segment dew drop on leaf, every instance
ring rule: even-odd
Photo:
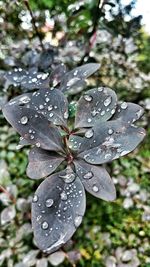
[[[93,98],[92,96],[88,95],[84,95],[84,99],[89,102],[91,102]]]
[[[34,195],[32,201],[34,203],[36,203],[38,200],[38,196],[36,195]]]
[[[122,109],[126,109],[128,105],[126,104],[128,103],[125,102],[121,103],[121,107]]]
[[[91,130],[86,131],[85,136],[87,138],[91,138],[94,134],[94,133],[93,129],[89,129]]]
[[[24,115],[21,119],[21,124],[27,124],[28,120],[29,119],[25,116]]]
[[[104,106],[106,106],[106,108],[109,104],[110,106],[111,100],[111,96],[110,96],[106,98],[104,102]]]
[[[43,230],[44,230],[48,229],[49,225],[46,221],[44,221],[41,226]]]
[[[98,192],[99,191],[99,187],[98,189],[97,185],[93,185],[92,189],[93,189],[94,192]]]
[[[45,205],[47,205],[45,206],[49,208],[50,207],[53,205],[54,201],[53,199],[47,199]]]
[[[85,179],[91,179],[93,177],[93,173],[90,171],[86,173],[83,177]]]
[[[82,220],[82,216],[80,215],[79,215],[75,217],[74,221],[75,227],[77,227],[81,224]]]

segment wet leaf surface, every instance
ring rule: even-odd
[[[69,183],[65,181],[66,171],[62,171],[60,172],[48,177],[47,179],[42,182],[36,191],[33,198],[32,209],[32,227],[33,225],[35,239],[37,244],[40,249],[48,253],[54,252],[55,251],[69,240],[74,233],[77,227],[81,224],[82,220],[85,210],[85,194],[83,186],[81,182],[77,176],[74,181]]]
[[[20,107],[18,108],[10,104],[7,104],[3,110],[4,115],[12,126],[18,131],[23,138],[27,140],[30,144],[34,144],[38,147],[42,147],[43,149],[57,151],[62,151],[62,146],[63,148],[61,136],[57,128],[42,115],[33,110],[28,108]]]
[[[68,92],[72,91],[74,93],[75,91],[75,87],[78,91],[78,87],[81,87],[80,91],[84,88],[85,84],[84,80],[90,76],[99,69],[100,65],[101,64],[93,63],[88,63],[90,64],[86,64],[80,67],[78,67],[66,73],[63,78],[60,84],[60,89],[64,92]]]
[[[27,174],[30,178],[35,179],[43,178],[49,175],[53,172],[55,171],[55,170],[61,163],[64,159],[64,158],[60,156],[56,153],[48,151],[38,148],[32,148],[29,154],[29,163],[27,167]]]
[[[110,118],[111,118],[115,111],[117,103],[117,97],[114,91],[109,88],[105,87],[100,87],[98,88],[92,89],[87,91],[79,100],[77,105],[77,109],[75,119],[75,128],[85,127],[89,127],[94,126],[94,125],[97,121],[101,122],[106,121]]]
[[[110,121],[98,123],[92,128],[85,133],[85,137],[80,147],[80,151],[83,151],[78,155],[86,161],[92,164],[100,164],[111,161],[115,159],[125,155],[129,153],[136,148],[137,145],[142,141],[145,136],[145,130],[132,125],[126,124],[119,120],[114,121]]]
[[[76,168],[76,172],[79,177],[81,180],[86,190],[90,193],[96,197],[100,198],[107,201],[113,201],[116,197],[116,192],[114,184],[108,173],[104,167],[90,165],[84,161],[80,160],[75,160],[74,163]]]

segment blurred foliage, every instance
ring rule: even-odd
[[[7,84],[4,78],[5,72],[17,67],[28,68],[36,67],[39,71],[49,72],[61,61],[71,68],[86,62],[97,62],[101,64],[100,71],[92,78],[88,80],[88,88],[100,85],[111,86],[119,95],[120,99],[137,102],[144,106],[146,110],[145,115],[141,121],[142,126],[149,127],[150,119],[150,71],[149,44],[150,38],[141,27],[141,16],[133,17],[131,12],[137,1],[131,1],[129,5],[124,6],[121,0],[107,1],[88,0],[84,1],[52,0],[29,1],[30,6],[46,51],[43,56],[38,36],[34,29],[30,14],[23,1],[15,0],[2,0],[0,4],[0,38],[1,42],[0,59],[0,106],[12,96],[18,95],[20,88]],[[65,261],[61,261],[60,266],[72,266],[77,260],[77,266],[96,267],[123,266],[128,262],[123,262],[119,255],[123,255],[129,249],[132,255],[130,266],[150,267],[150,251],[149,247],[150,233],[150,196],[149,192],[150,184],[149,176],[150,170],[150,131],[148,130],[147,137],[139,149],[127,156],[118,160],[107,166],[111,172],[118,191],[118,196],[115,202],[109,204],[88,195],[87,208],[83,223],[74,236],[72,241],[65,248]],[[30,222],[30,207],[31,197],[39,183],[31,180],[25,174],[28,150],[15,151],[19,139],[15,132],[9,127],[1,114],[0,119],[0,183],[15,199],[14,205],[6,193],[0,192],[0,207],[1,217],[3,212],[3,224],[1,219],[0,240],[0,266],[6,267],[45,266],[40,260],[41,258],[52,267],[52,259],[37,250],[33,240]],[[80,95],[76,93],[68,98],[73,101],[70,107],[70,116],[74,117],[76,102]],[[11,221],[6,218],[6,214],[10,215]],[[9,213],[3,210],[10,207]],[[56,254],[55,260],[60,257]]]

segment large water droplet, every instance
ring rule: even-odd
[[[48,208],[52,206],[54,202],[54,200],[52,199],[47,199],[45,203],[46,207],[48,207]]]
[[[45,108],[44,107],[43,105],[39,105],[39,109],[41,110]]]
[[[93,129],[88,129],[90,130],[86,131],[85,136],[87,138],[91,138],[94,134],[94,133]]]
[[[121,103],[121,107],[122,109],[126,109],[128,105],[126,102],[122,102],[124,103]]]
[[[93,187],[92,188],[95,193],[99,191],[99,189],[97,185],[93,185]]]
[[[85,179],[91,179],[93,177],[93,173],[90,171],[86,173],[83,177]]]
[[[84,95],[84,99],[89,102],[91,102],[93,98],[92,96],[88,95]]]
[[[106,108],[109,104],[110,106],[111,100],[111,96],[110,96],[106,98],[104,102],[104,106],[106,106]]]
[[[41,226],[43,230],[44,230],[48,229],[49,225],[46,221],[44,221]]]
[[[28,120],[29,119],[25,116],[24,115],[21,119],[21,124],[25,124],[23,125],[27,124]]]
[[[61,196],[61,200],[65,200],[63,201],[67,200],[67,194],[63,191],[60,196]]]
[[[68,115],[69,117],[68,111],[65,111],[64,114],[64,119],[68,119]]]
[[[81,215],[77,215],[74,220],[75,227],[77,227],[81,224],[82,220],[82,216]]]
[[[32,199],[32,202],[35,203],[38,201],[38,196],[36,195],[34,195]]]
[[[25,104],[30,102],[30,98],[28,96],[24,96],[20,98],[20,102]]]
[[[109,129],[108,131],[108,135],[109,133],[110,135],[113,134],[113,130],[111,129]]]

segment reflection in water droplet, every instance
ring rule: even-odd
[[[93,129],[88,129],[90,130],[86,131],[85,136],[87,138],[91,138],[94,134],[94,133]]]
[[[46,221],[44,221],[41,226],[43,230],[44,230],[48,229],[49,225]]]
[[[121,107],[122,109],[126,109],[128,105],[126,104],[128,103],[125,102],[121,103]]]
[[[89,102],[91,102],[93,98],[92,96],[88,95],[84,95],[84,99]]]
[[[93,173],[90,171],[86,173],[83,177],[85,179],[91,179],[93,177]]]
[[[111,100],[111,96],[110,96],[106,98],[104,102],[104,106],[106,106],[106,108],[109,104],[110,106]]]
[[[60,196],[61,196],[61,200],[67,200],[67,194],[63,191]]]
[[[75,227],[77,227],[81,224],[82,220],[82,216],[81,215],[77,215],[74,220]]]
[[[108,135],[109,133],[110,135],[113,134],[113,130],[111,129],[109,129],[108,131]]]
[[[28,120],[29,119],[25,116],[24,115],[21,119],[21,124],[27,124]]]
[[[34,195],[32,199],[32,202],[36,203],[38,200],[38,196],[36,195]]]
[[[45,203],[46,207],[48,207],[48,208],[52,206],[54,202],[54,200],[52,199],[47,199]]]
[[[93,185],[92,189],[93,189],[94,192],[98,192],[99,191],[99,187],[98,189],[97,185]]]

